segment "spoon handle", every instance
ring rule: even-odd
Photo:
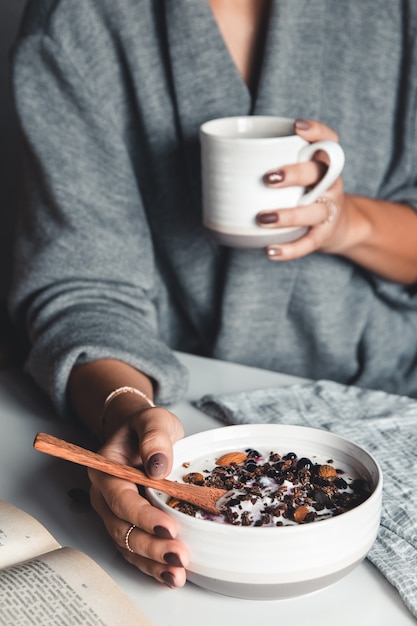
[[[33,446],[37,450],[53,456],[67,460],[141,485],[159,490],[181,500],[192,503],[213,513],[219,513],[215,503],[226,491],[187,484],[178,483],[165,479],[152,479],[143,472],[135,468],[112,461],[101,455],[46,433],[38,433],[35,438]]]

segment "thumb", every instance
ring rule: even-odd
[[[163,478],[171,471],[173,458],[173,444],[184,435],[184,430],[182,424],[176,416],[165,408],[156,406],[145,410],[140,413],[140,418],[134,426],[138,435],[139,443],[139,450],[146,473],[153,478]]]

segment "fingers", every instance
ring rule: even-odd
[[[93,486],[92,491],[92,496],[97,497],[98,493],[100,498],[91,503],[100,516],[108,510],[119,520],[128,520],[144,529],[146,532],[153,533],[155,525],[163,526],[166,530],[168,535],[172,537],[176,537],[176,529],[174,521],[167,515],[163,512],[151,506],[147,500],[138,494],[138,490],[136,485],[127,481],[110,476],[94,470],[90,470],[89,475]]]
[[[335,228],[334,223],[339,217],[339,213],[336,203],[330,198],[325,196],[320,198],[313,204],[292,209],[283,209],[275,211],[263,212],[258,215],[258,223],[265,228],[279,228],[305,226],[309,227],[308,233],[296,241],[279,245],[271,245],[266,248],[266,253],[269,259],[277,261],[289,260],[305,256],[317,250],[324,249],[332,235]]]
[[[337,132],[321,122],[315,120],[299,119],[295,121],[294,127],[295,133],[303,138],[310,143],[318,141],[329,140],[338,142],[339,138]]]
[[[160,564],[154,561],[147,559],[136,554],[128,552],[126,549],[116,546],[126,560],[144,573],[152,577],[159,582],[164,584],[172,589],[182,587],[186,581],[186,574],[184,568],[173,567],[166,564]]]
[[[313,160],[306,163],[301,163],[285,165],[278,169],[267,172],[263,177],[263,181],[268,187],[275,188],[293,186],[298,186],[309,187],[315,184],[322,179],[327,169],[328,161],[328,155],[322,151],[317,151]],[[310,143],[328,140],[338,142],[338,134],[331,128],[320,122],[312,120],[296,120],[294,127],[295,133]]]
[[[186,576],[184,567],[189,563],[188,551],[182,543],[175,539],[177,530],[173,519],[164,512],[154,507],[138,493],[137,485],[93,470],[88,471],[92,483],[91,500],[93,507],[102,518],[107,531],[124,558],[144,572],[170,587],[179,587],[185,583]],[[132,415],[122,428],[117,431],[101,449],[101,453],[115,461],[135,465],[141,463],[151,475],[161,477],[169,473],[172,465],[172,446],[184,433],[182,425],[176,416],[162,407],[150,407]],[[126,543],[126,533],[134,525],[130,533]]]
[[[279,246],[275,245],[268,246],[266,249],[266,253],[269,259],[275,261],[287,261],[305,256],[319,249],[323,240],[322,235],[318,232],[319,226],[311,229],[305,236],[294,242]]]
[[[308,187],[317,183],[324,175],[327,169],[327,165],[324,160],[315,160],[284,166],[277,170],[272,170],[264,174],[263,180],[266,185],[271,188],[276,188],[294,186]]]
[[[321,198],[316,202],[305,206],[298,206],[294,208],[263,211],[257,214],[257,220],[258,224],[265,228],[282,228],[302,226],[313,227],[328,223],[327,220],[334,220],[336,213],[336,204],[326,196],[325,200]]]
[[[146,472],[151,476],[155,478],[163,478],[169,473],[172,467],[172,445],[184,435],[184,430],[182,424],[174,414],[160,407],[147,410],[142,411],[138,418],[132,420],[132,427],[134,427],[138,435],[140,452]]]
[[[149,502],[140,496],[135,485],[117,478],[97,476],[100,472],[92,472],[92,477],[95,482],[91,490],[91,500],[94,508],[102,518],[105,526],[116,547],[127,561],[135,565],[138,569],[170,587],[179,587],[185,584],[186,577],[185,568],[189,561],[188,551],[182,543],[175,539],[176,531],[174,522],[168,515],[152,506]]]
[[[142,410],[137,414],[131,416],[125,427],[116,432],[106,443],[102,448],[101,452],[115,461],[135,465],[142,464],[149,475],[155,478],[165,477],[170,471],[172,466],[172,447],[175,442],[184,436],[184,430],[180,421],[174,414],[162,407],[157,406]]]
[[[340,175],[326,191],[324,200],[319,200],[309,205],[269,210],[259,212],[256,218],[258,225],[267,229],[308,227],[307,233],[297,241],[280,245],[271,245],[266,248],[267,255],[270,259],[278,261],[294,259],[311,253],[317,250],[334,253],[340,248],[346,223],[343,181]],[[311,161],[285,165],[276,170],[271,170],[264,175],[263,181],[266,186],[276,189],[290,187],[303,187],[308,190],[315,187],[318,182],[323,179],[328,167],[328,155],[318,150]],[[294,125],[294,129],[297,134],[310,143],[328,140],[338,142],[338,136],[336,132],[325,124],[314,120],[298,119]]]

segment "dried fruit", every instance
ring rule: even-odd
[[[324,464],[320,466],[319,472],[319,476],[323,478],[331,478],[337,476],[337,474],[336,470],[333,466],[326,464]]]
[[[294,521],[298,523],[302,522],[306,517],[309,512],[309,508],[305,504],[297,507],[294,513]]]
[[[204,483],[204,476],[200,473],[196,472],[192,472],[183,476],[184,483],[188,483],[198,485],[203,485]]]
[[[227,466],[233,463],[239,464],[247,460],[247,455],[243,452],[230,452],[225,454],[224,454],[216,460],[216,465],[223,466]]]
[[[328,460],[322,465],[306,457],[294,457],[293,451],[283,456],[275,452],[263,454],[251,448],[244,451],[233,451],[223,454],[217,459],[215,467],[202,469],[200,461],[196,472],[189,471],[196,468],[192,463],[188,471],[188,481],[192,482],[204,479],[204,486],[224,489],[230,493],[228,499],[222,504],[219,518],[223,522],[237,526],[285,526],[293,524],[304,524],[327,519],[352,509],[362,503],[371,493],[370,485],[362,477],[349,477],[343,469],[337,469],[336,461]],[[214,519],[196,506],[181,501],[175,508],[185,514],[202,519]]]
[[[313,465],[312,461],[308,458],[307,457],[303,457],[299,459],[297,463],[297,470],[303,469],[310,470],[312,470],[311,469]]]

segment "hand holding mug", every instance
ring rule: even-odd
[[[302,205],[283,211],[263,211],[257,214],[257,223],[265,229],[288,228],[300,226],[307,226],[307,231],[304,236],[291,243],[268,245],[266,250],[269,257],[273,260],[288,260],[307,255],[316,250],[331,253],[341,253],[346,243],[348,228],[345,207],[348,196],[344,195],[342,178],[338,177],[331,187],[312,203],[308,205]],[[285,165],[281,168],[267,172],[264,176],[264,182],[268,187],[276,189],[289,186],[302,186],[310,188],[315,186],[322,178],[327,166],[326,154],[320,154],[312,161],[296,165],[290,164]],[[322,123],[309,120],[296,120],[295,125],[295,132],[313,145],[323,141],[338,141],[337,133]]]
[[[212,236],[221,244],[236,247],[257,248],[294,241],[306,234],[309,228],[308,223],[288,226],[273,224],[261,224],[256,217],[259,212],[282,212],[286,209],[315,202],[339,177],[344,165],[344,153],[337,141],[327,140],[310,142],[294,132],[294,119],[269,116],[242,116],[212,120],[202,125],[200,131],[202,153],[203,223]],[[319,150],[327,155],[328,164],[324,176],[317,180],[313,188],[307,191],[304,185],[298,181],[293,185],[282,184],[272,185],[265,184],[264,176],[268,172],[276,172],[288,165],[311,162]]]

